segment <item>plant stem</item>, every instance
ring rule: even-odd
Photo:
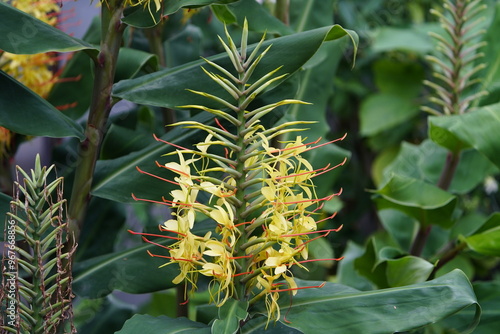
[[[289,0],[277,0],[276,3],[275,12],[275,16],[286,25],[289,25],[289,9],[290,3],[289,5]]]
[[[76,169],[68,213],[69,231],[73,239],[71,247],[78,242],[83,223],[90,198],[90,192],[95,165],[98,157],[102,140],[106,131],[106,124],[112,105],[111,92],[114,80],[117,59],[125,26],[121,22],[123,10],[120,1],[109,1],[101,6],[102,22],[102,33],[100,51],[95,62],[94,83],[89,115],[85,132],[85,140],[80,144],[78,165]]]
[[[148,42],[150,51],[158,57],[159,64],[163,68],[167,67],[167,63],[166,58],[165,51],[163,43],[163,32],[166,20],[161,19],[159,23],[155,26],[151,28],[143,30]],[[176,119],[174,110],[169,108],[160,108],[163,116],[163,124],[168,125],[175,123]],[[169,131],[173,128],[166,126],[166,131]]]
[[[441,174],[440,178],[437,183],[437,186],[443,190],[447,190],[451,184],[457,167],[459,162],[460,157],[460,153],[449,152],[447,155],[446,161]],[[428,226],[422,226],[419,231],[411,247],[410,254],[416,256],[420,256],[425,246],[427,240],[432,228],[432,224]]]

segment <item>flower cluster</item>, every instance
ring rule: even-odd
[[[52,53],[44,53],[29,55],[15,54],[4,52],[0,54],[0,69],[4,71],[28,87],[42,97],[46,97],[57,80],[57,75],[54,73],[53,68],[57,61],[57,57]],[[58,22],[58,16],[61,10],[57,1],[49,0],[38,1],[32,0],[13,0],[11,5],[28,14],[52,26],[56,26]]]
[[[213,301],[220,307],[229,298],[248,300],[253,303],[264,297],[268,311],[268,319],[279,319],[280,313],[278,303],[279,293],[285,291],[295,292],[299,289],[294,281],[292,267],[302,267],[305,262],[336,259],[308,259],[308,243],[340,229],[318,230],[318,223],[334,216],[317,220],[323,204],[342,191],[320,199],[316,194],[313,178],[346,163],[315,169],[304,156],[306,152],[342,139],[320,144],[320,140],[308,143],[306,138],[298,136],[292,141],[273,144],[273,140],[285,133],[301,131],[294,126],[309,123],[300,121],[289,122],[267,129],[260,122],[260,118],[282,105],[305,103],[297,100],[285,100],[248,111],[249,103],[266,87],[285,76],[273,76],[277,69],[251,82],[251,75],[269,48],[258,55],[263,40],[256,46],[250,56],[246,58],[246,44],[247,28],[245,22],[241,49],[237,50],[227,30],[228,45],[221,40],[236,70],[238,78],[222,67],[208,60],[205,61],[226,76],[204,71],[234,97],[235,102],[231,103],[209,93],[192,91],[198,94],[219,102],[230,111],[217,110],[198,105],[183,106],[210,112],[216,116],[214,126],[193,121],[179,122],[173,125],[201,129],[207,133],[206,139],[191,149],[164,142],[177,148],[171,155],[178,156],[178,162],[169,162],[158,166],[176,174],[173,180],[162,179],[177,186],[161,203],[172,207],[172,218],[159,227],[166,237],[175,241],[167,247],[145,238],[151,234],[132,232],[143,235],[144,239],[168,250],[168,255],[154,254],[150,255],[170,259],[165,265],[179,264],[180,272],[173,283],[189,282],[194,290],[199,274],[212,278],[210,290]],[[200,236],[193,232],[197,219],[209,218],[217,224],[217,229]],[[139,169],[142,173],[161,178]],[[229,125],[223,125],[219,119],[223,120]]]

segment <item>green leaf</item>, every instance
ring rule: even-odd
[[[467,277],[458,269],[446,275],[431,281],[408,286],[381,290],[363,292],[338,284],[326,283],[324,287],[319,289],[302,289],[290,300],[288,295],[283,295],[278,302],[286,312],[286,322],[283,317],[280,321],[305,333],[327,333],[344,334],[358,333],[383,334],[408,331],[436,322],[470,306],[475,306],[476,310],[475,314],[468,318],[468,327],[464,332],[469,333],[477,326],[481,314],[481,310]],[[323,282],[305,281],[298,281],[298,287],[315,286]]]
[[[58,137],[76,137],[82,140],[85,138],[82,127],[53,107],[53,106],[23,85],[12,78],[4,72],[0,71],[0,103],[0,125],[14,132],[21,134],[35,136]]]
[[[380,189],[374,192],[382,196],[375,199],[379,209],[393,208],[402,211],[408,215],[415,218],[424,226],[432,224],[438,225],[446,228],[451,227],[452,223],[451,216],[456,204],[456,197],[449,193],[435,186],[419,180],[398,175],[393,175],[391,179]]]
[[[484,53],[484,58],[480,58],[480,62],[486,65],[486,67],[483,71],[484,75],[480,83],[481,85],[481,90],[486,90],[489,94],[481,100],[481,105],[486,105],[499,102],[500,84],[500,59],[498,55],[500,52],[500,46],[497,42],[498,38],[498,32],[500,28],[500,3],[491,4],[494,6],[494,15],[490,26],[488,27],[483,39],[487,44],[481,48],[481,53]]]
[[[387,166],[383,172],[382,183],[387,182],[393,174],[419,179],[428,182],[432,184],[436,184],[440,178],[442,173],[442,169],[447,157],[448,151],[440,146],[429,140],[424,140],[420,145],[414,145],[409,143],[403,142],[398,156]],[[451,184],[448,191],[452,193],[464,194],[469,192],[483,182],[486,176],[490,175],[496,172],[497,168],[487,159],[481,154],[473,149],[461,151],[459,163],[457,167]]]
[[[293,34],[293,30],[279,20],[274,16],[260,4],[254,0],[239,0],[239,1],[226,5],[213,5],[212,8],[216,8],[214,12],[216,13],[218,18],[223,22],[227,24],[234,23],[238,23],[241,27],[246,17],[248,19],[248,26],[249,30],[263,33],[285,35]]]
[[[398,210],[391,209],[387,209],[378,211],[378,215],[381,223],[393,239],[397,242],[399,247],[404,251],[409,252],[412,242],[418,231],[418,223],[412,218],[402,212]]]
[[[172,108],[180,105],[191,104],[200,104],[209,107],[219,107],[219,105],[201,96],[191,93],[185,89],[205,91],[210,87],[210,93],[224,98],[230,96],[220,86],[214,85],[212,80],[202,71],[201,66],[206,63],[201,60],[170,69],[167,69],[135,79],[122,81],[114,86],[113,96],[137,103]],[[357,45],[357,35],[336,25],[266,41],[263,44],[263,49],[272,44],[271,50],[262,60],[252,76],[258,78],[283,65],[278,74],[286,73],[291,74],[297,71],[316,51],[324,41],[334,40],[348,35]],[[209,59],[226,68],[230,68],[230,61],[226,54],[220,54]],[[250,53],[254,46],[249,48]],[[296,45],[302,45],[298,49]]]
[[[60,78],[62,81],[55,84],[51,90],[47,99],[52,105],[59,107],[64,107],[63,113],[69,117],[75,120],[79,119],[89,108],[92,95],[93,79],[93,71],[94,67],[93,63],[85,53],[81,52],[76,52],[70,59],[65,66]]]
[[[127,48],[121,48],[119,53],[115,77],[114,79],[116,83],[121,80],[130,79],[136,77],[142,69],[147,73],[151,73],[158,70],[158,57],[150,53],[135,49]]]
[[[198,334],[210,334],[210,327],[204,324],[192,321],[186,318],[171,318],[164,316],[155,317],[147,315],[136,314],[124,324],[123,328],[115,333],[118,334],[135,334],[139,333],[144,334],[181,334],[179,333],[189,334],[193,333]]]
[[[366,98],[361,105],[360,116],[360,131],[363,136],[371,136],[394,127],[409,120],[419,113],[418,106],[410,99],[404,97],[404,96],[387,93],[376,93]]]
[[[0,20],[0,49],[10,53],[21,54],[34,54],[54,51],[61,52],[68,52],[81,50],[85,50],[94,55],[98,54],[96,48],[76,38],[70,36],[60,30],[45,23],[15,8],[4,2],[0,2],[0,16],[3,20]]]
[[[238,333],[240,322],[248,317],[248,302],[231,299],[225,302],[223,306],[219,307],[219,318],[214,321],[211,328],[212,333],[218,333],[233,334]]]
[[[408,285],[424,282],[428,279],[434,268],[434,265],[421,258],[413,256],[404,256],[404,257],[396,259],[387,260],[387,267],[386,272],[388,284],[391,287],[407,286]]]
[[[432,41],[426,32],[420,30],[415,28],[399,28],[384,26],[374,30],[372,49],[374,52],[403,51],[413,52],[424,55],[427,54],[433,50],[433,45]]]
[[[455,149],[464,144],[473,147],[485,156],[498,167],[500,167],[500,156],[498,153],[500,149],[500,142],[497,135],[500,133],[500,103],[492,105],[486,106],[461,115],[456,115],[444,117],[429,117],[429,122],[431,126],[444,129],[439,138],[432,132],[429,134],[432,140],[450,149]],[[452,138],[447,137],[448,132],[452,134]]]
[[[380,92],[395,95],[399,97],[409,99],[416,98],[423,88],[423,82],[425,75],[423,66],[413,61],[405,61],[383,58],[376,61],[373,66],[374,77],[375,83]]]
[[[500,256],[500,226],[497,226],[481,233],[475,234],[464,239],[468,247],[473,250],[481,254],[485,255],[496,256]]]

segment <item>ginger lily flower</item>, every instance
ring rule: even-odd
[[[283,144],[283,148],[271,147],[270,142],[276,136],[282,133],[300,131],[292,127],[309,122],[288,122],[267,130],[258,120],[279,105],[305,103],[297,100],[286,100],[253,110],[247,110],[252,100],[270,84],[284,77],[274,75],[279,69],[272,71],[261,78],[252,78],[253,71],[269,48],[259,54],[262,40],[248,57],[246,48],[248,29],[245,21],[241,49],[237,49],[226,30],[227,43],[221,40],[234,67],[235,77],[232,73],[207,59],[207,63],[222,74],[214,74],[205,69],[205,73],[233,96],[235,100],[227,101],[208,93],[192,91],[220,103],[225,110],[217,110],[198,105],[190,105],[185,107],[203,110],[223,119],[227,124],[222,125],[218,118],[215,122],[217,126],[190,121],[178,122],[178,126],[200,129],[208,133],[205,139],[190,149],[166,142],[177,149],[169,156],[178,156],[178,162],[170,162],[161,167],[176,173],[173,181],[167,181],[178,186],[164,201],[174,210],[172,219],[165,222],[162,228],[175,242],[168,246],[168,264],[178,263],[182,272],[175,278],[174,283],[185,281],[195,287],[198,274],[210,277],[212,281],[209,286],[211,298],[217,306],[221,306],[230,298],[248,301],[252,304],[263,297],[267,306],[268,321],[280,319],[279,298],[281,292],[290,291],[293,295],[299,289],[293,277],[293,267],[305,268],[304,263],[320,259],[308,259],[308,245],[316,239],[341,229],[317,230],[319,216],[324,203],[340,193],[320,198],[315,193],[314,177],[342,165],[345,161],[333,167],[326,166],[316,169],[301,155],[309,150],[320,148],[319,141],[309,142],[301,136]],[[217,226],[212,233],[201,237],[195,235],[196,215],[211,219]],[[200,198],[210,198],[202,203]]]

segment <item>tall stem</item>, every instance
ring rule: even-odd
[[[457,167],[460,159],[460,154],[458,153],[449,152],[439,180],[438,181],[437,186],[443,190],[447,190],[451,184]],[[422,252],[431,231],[432,225],[427,226],[422,226],[418,232],[411,249],[409,254],[416,256],[420,256]]]
[[[123,32],[125,27],[121,22],[123,10],[120,0],[106,2],[101,6],[102,24],[102,33],[100,51],[95,62],[93,91],[88,120],[85,132],[85,140],[80,144],[78,165],[76,169],[75,176],[68,213],[69,230],[75,244],[78,240],[90,198],[90,192],[95,165],[98,157],[102,140],[106,131],[106,124],[112,105],[111,93],[119,50],[121,45]]]
[[[290,6],[289,1],[291,0],[277,0],[276,3],[275,12],[275,16],[284,23],[284,24],[289,25],[289,8]]]

